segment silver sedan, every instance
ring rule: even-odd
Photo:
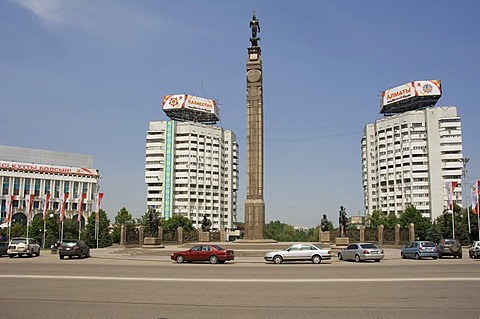
[[[384,251],[371,243],[352,243],[345,248],[340,251],[337,256],[339,260],[353,260],[357,262],[368,260],[373,260],[377,262],[384,258]]]
[[[331,260],[331,253],[330,249],[321,249],[314,245],[310,244],[295,244],[284,250],[278,251],[267,252],[264,258],[266,262],[274,262],[275,264],[279,264],[285,261],[310,261],[315,264],[319,264],[323,260]]]

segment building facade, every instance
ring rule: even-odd
[[[211,220],[213,229],[224,229],[231,230],[235,228],[237,215],[238,169],[238,147],[235,134],[220,127],[193,122],[184,122],[170,120],[150,122],[146,138],[146,168],[145,179],[147,187],[147,208],[156,210],[162,218],[167,219],[175,215],[188,217],[196,228],[200,228],[204,216]]]
[[[362,171],[365,209],[368,215],[374,210],[380,210],[388,214],[394,212],[397,216],[410,205],[415,206],[423,215],[433,220],[444,212],[447,205],[447,192],[445,188],[445,182],[452,181],[457,183],[457,187],[453,189],[453,202],[461,205],[462,195],[461,179],[462,175],[462,133],[461,120],[457,113],[456,107],[432,107],[407,112],[385,117],[365,126],[361,145],[362,161]]]
[[[0,199],[1,205],[1,218],[2,222],[6,219],[7,207],[7,196],[13,196],[12,209],[12,222],[27,222],[27,199],[33,194],[33,202],[29,218],[43,214],[43,206],[45,199],[45,194],[50,193],[49,211],[58,214],[61,202],[64,198],[64,194],[68,193],[65,208],[65,218],[76,218],[78,214],[80,201],[82,205],[82,211],[85,216],[91,212],[95,202],[94,195],[98,190],[98,185],[100,177],[99,171],[93,168],[93,156],[8,146],[0,146],[0,175],[1,195]],[[82,194],[86,197],[81,201]]]

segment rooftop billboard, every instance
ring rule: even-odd
[[[423,81],[413,81],[382,92],[381,103],[381,113],[385,113],[390,112],[394,113],[434,105],[442,95],[440,80],[425,80]]]
[[[182,109],[186,109],[208,113],[212,113],[218,116],[218,107],[215,101],[213,100],[186,94],[177,94],[173,95],[168,95],[164,96],[163,103],[163,110]]]

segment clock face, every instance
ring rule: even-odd
[[[261,71],[256,69],[252,69],[247,72],[247,78],[249,82],[257,82],[261,77]]]

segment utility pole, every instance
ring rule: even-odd
[[[467,196],[468,196],[467,175],[467,171],[466,167],[468,162],[471,159],[467,157],[463,157],[458,160],[462,163],[463,168],[462,169],[462,179],[463,177],[462,184],[462,208],[466,210],[468,223],[468,231],[471,237],[471,229],[470,212],[469,212]]]

